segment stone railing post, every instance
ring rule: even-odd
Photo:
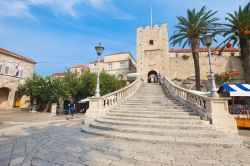
[[[237,128],[236,119],[235,121],[234,116],[229,113],[228,108],[228,102],[229,98],[218,98],[208,97],[204,95],[197,94],[193,92],[183,88],[176,85],[170,80],[166,77],[165,76],[164,82],[165,87],[166,87],[171,95],[183,103],[187,104],[193,109],[199,112],[199,115],[204,119],[210,120],[210,123],[217,129],[225,132],[229,134],[236,134],[238,133]]]
[[[57,110],[57,103],[52,103],[51,110],[51,114],[52,116],[56,116]]]
[[[102,110],[103,109],[104,109],[103,105],[102,101],[103,103],[103,98],[101,97],[90,97],[89,100],[89,108],[86,113],[85,116],[85,122],[83,123],[88,124],[93,121],[98,118]]]
[[[213,125],[219,130],[232,134],[236,134],[238,133],[237,128],[236,119],[235,121],[234,116],[229,113],[228,108],[228,100],[230,99],[224,98],[219,98],[213,99],[215,98],[211,98],[206,101],[207,103],[207,107],[208,117]]]

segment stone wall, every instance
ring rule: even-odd
[[[175,52],[170,50],[169,55],[171,57],[181,57],[185,55],[185,56],[189,56],[192,57],[192,52]],[[222,51],[220,56],[233,56],[231,55],[235,56],[239,56],[239,51]],[[208,53],[209,52],[199,52],[199,56],[202,57],[207,57]],[[214,55],[214,56],[218,56],[219,55]],[[211,53],[214,54],[214,52]],[[218,52],[216,53],[218,54]]]
[[[1,53],[0,58],[0,88],[4,89],[8,89],[8,101],[5,101],[0,103],[0,107],[3,109],[9,108],[13,108],[14,107],[15,97],[18,85],[22,84],[24,83],[26,78],[28,78],[32,76],[34,72],[34,68],[35,64],[22,59],[11,57],[13,56],[3,55]],[[27,105],[27,101],[30,99],[24,95],[20,100],[20,107],[26,107]],[[15,77],[16,69],[16,67],[19,63],[20,75],[17,77]],[[6,95],[1,94],[2,96],[3,99]],[[8,73],[7,71],[6,73],[7,69],[8,67]]]
[[[161,75],[166,75],[168,71],[168,69],[166,68],[169,61],[167,56],[168,52],[168,39],[167,28],[167,24],[163,24],[159,26],[155,25],[152,29],[150,26],[142,27],[137,28],[137,72],[139,72],[144,81],[147,82],[148,78],[148,73],[152,70],[156,71],[157,73],[161,73]]]
[[[191,57],[190,56],[188,60],[185,60],[181,57],[170,57],[169,60],[170,61],[169,66],[169,75],[170,79],[178,78],[179,79],[185,79],[191,76],[195,76],[193,58]],[[214,73],[220,74],[221,73],[235,69],[236,70],[240,72],[240,75],[235,77],[237,79],[244,79],[244,71],[242,67],[242,63],[240,57],[230,56],[212,56],[212,62],[214,70]],[[200,56],[200,63],[201,79],[206,80],[207,80],[207,76],[209,75],[209,66],[208,57],[204,56]]]
[[[8,93],[7,95],[5,94],[0,94],[1,97],[2,95],[2,98],[5,98],[5,96],[8,96],[8,100],[6,101],[1,101],[0,106],[0,108],[13,108],[14,104],[14,100],[18,85],[24,82],[24,79],[11,76],[4,75],[0,75],[0,80],[1,78],[0,84],[0,88],[5,89],[5,90],[8,89]]]
[[[160,25],[156,25],[151,28],[150,26],[142,27],[137,28],[137,72],[139,73],[146,83],[148,79],[148,74],[152,69],[163,76],[167,75],[172,79],[176,78],[181,79],[186,79],[192,76],[195,76],[194,68],[194,64],[191,52],[177,52],[173,50],[168,51],[168,41],[167,24]],[[242,67],[242,63],[237,49],[230,49],[233,51],[226,51],[222,52],[222,56],[215,55],[215,52],[212,52],[212,63],[214,68],[214,72],[218,74],[233,70],[236,70],[240,72],[239,76],[233,77],[236,79],[244,79],[244,72]],[[209,54],[206,51],[200,52],[200,64],[201,80],[208,80],[207,76],[209,75],[209,64],[207,54]],[[183,58],[183,54],[184,55],[188,56],[188,59]],[[230,56],[232,52],[234,56]]]

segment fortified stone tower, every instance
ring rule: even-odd
[[[164,24],[160,25],[155,25],[151,28],[150,26],[142,27],[138,27],[137,30],[137,72],[140,73],[141,77],[143,78],[144,82],[151,82],[152,76],[158,78],[156,77],[159,72],[162,77],[166,75],[167,75],[168,69],[168,65],[169,67],[167,53],[168,55],[168,39],[167,28],[167,24]]]

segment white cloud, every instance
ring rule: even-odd
[[[75,8],[76,6],[81,4],[84,5],[89,5],[94,8],[98,10],[101,10],[109,8],[115,8],[113,4],[112,0],[21,0],[1,0],[0,3],[0,17],[28,17],[26,16],[31,17],[33,16],[30,10],[31,6],[44,6],[49,8],[57,15],[68,15],[74,17],[79,17],[78,13],[79,14]]]
[[[107,1],[103,0],[85,0],[85,1],[95,8],[100,9],[104,9],[104,7],[108,4],[110,4],[107,6],[110,6],[111,3],[112,5],[112,1],[110,0],[105,0]]]
[[[52,11],[57,15],[68,15],[76,18],[79,17],[82,12],[83,11],[78,11],[76,10],[76,6],[81,5],[87,5],[95,9],[106,13],[117,19],[129,20],[133,18],[132,16],[123,12],[114,5],[113,0],[0,0],[0,18],[13,17],[26,17],[35,18],[35,17],[31,12],[31,7],[34,6],[44,6],[48,8]],[[113,16],[114,13],[117,16]],[[112,11],[112,14],[109,12]]]
[[[122,19],[128,19],[132,18],[131,16],[123,12],[122,12],[114,5],[113,0],[1,0],[0,3],[0,18],[13,17],[26,17],[35,18],[35,17],[31,12],[31,7],[34,6],[44,6],[51,9],[56,15],[68,15],[76,18],[80,16],[81,12],[76,10],[76,6],[81,5],[86,5],[90,6],[95,9],[101,11],[109,12],[110,10],[114,11],[118,14],[117,18]]]
[[[10,16],[19,17],[23,16],[28,17],[32,17],[31,12],[30,14],[29,8],[26,3],[20,1],[10,0],[12,1],[3,0],[1,1],[0,2],[0,17],[8,17]]]
[[[78,15],[75,9],[75,6],[82,3],[84,1],[82,0],[27,0],[27,5],[32,6],[45,6],[50,8],[57,14],[62,14],[69,15],[73,17],[78,17]]]

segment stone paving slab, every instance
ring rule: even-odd
[[[175,144],[177,143],[157,144],[144,142],[123,140],[92,135],[81,132],[81,129],[79,123],[70,123],[69,121],[65,121],[65,123],[57,123],[37,127],[33,126],[25,135],[11,136],[0,141],[0,166],[18,166],[31,166],[86,166],[97,166],[99,165],[104,166],[108,165],[113,166],[141,166],[153,165],[160,166],[176,165],[201,166],[213,166],[218,165],[227,166],[231,165],[240,166],[250,165],[250,150],[247,146],[235,147],[219,146],[205,145],[201,146],[195,145]]]

